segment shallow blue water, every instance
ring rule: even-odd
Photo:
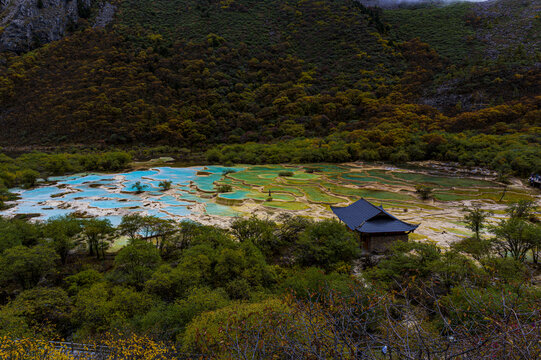
[[[111,216],[99,217],[97,218],[101,220],[106,219],[108,219],[114,227],[116,227],[120,224],[122,220],[122,216],[113,215],[109,215]]]
[[[239,190],[231,193],[224,193],[219,195],[220,197],[228,199],[245,199],[247,194],[251,193],[248,191],[243,190]]]
[[[200,197],[191,193],[185,193],[180,195],[183,200],[191,201],[199,203],[207,203],[211,202],[211,199],[203,198]]]
[[[57,183],[29,190],[17,189],[11,189],[20,195],[21,199],[17,201],[17,206],[7,211],[9,215],[31,213],[39,213],[42,220],[65,215],[78,211],[86,211],[90,215],[97,215],[101,218],[107,218],[115,225],[119,224],[123,214],[138,212],[163,218],[172,218],[181,219],[193,213],[187,206],[205,202],[207,215],[235,216],[239,213],[226,206],[212,203],[211,199],[199,197],[195,190],[189,187],[192,182],[201,190],[211,192],[215,190],[214,182],[221,179],[225,171],[230,170],[239,171],[243,169],[217,166],[207,167],[173,168],[167,167],[116,174],[103,174],[89,173],[50,178]],[[172,181],[172,189],[169,193],[173,192],[176,196],[166,195],[160,188],[159,183],[164,180]],[[242,198],[249,192],[238,191],[233,193],[220,195],[226,198],[235,199]],[[139,181],[143,186],[143,194],[137,194],[134,186]],[[211,175],[197,175],[197,171],[206,171]],[[102,216],[103,210],[112,215]]]
[[[226,216],[232,217],[240,215],[238,214],[240,213],[236,211],[231,208],[231,207],[214,203],[207,203],[206,206],[206,210],[207,214],[211,215]]]
[[[159,210],[155,209],[146,209],[144,210],[146,214],[151,216],[155,216],[159,218],[169,218],[171,217],[167,214]]]
[[[135,171],[128,173],[123,173],[117,174],[122,176],[128,181],[137,181],[144,177],[152,177],[152,175],[156,175],[160,172],[156,170],[138,170],[140,171]]]
[[[112,193],[104,189],[100,188],[77,187],[76,189],[81,191],[74,192],[61,197],[57,197],[56,200],[72,200],[77,199],[82,197],[85,198],[99,198],[103,197],[112,198],[129,198],[124,196],[123,194]],[[34,199],[30,194],[27,198]],[[23,197],[26,198],[26,196]]]
[[[123,191],[132,192],[134,193],[140,190],[145,191],[154,191],[159,189],[158,183],[153,181],[142,179],[138,180],[135,180],[124,183],[123,187]],[[141,185],[141,189],[136,188],[136,184],[138,181]]]
[[[66,209],[52,208],[48,206],[43,206],[32,204],[25,203],[20,205],[18,209],[17,213],[24,214],[40,214],[42,215],[36,219],[41,220],[47,220],[56,217],[64,216],[72,213],[75,211],[72,209]]]
[[[169,207],[164,207],[163,210],[164,212],[178,216],[187,216],[191,214],[191,211],[185,207],[183,206],[167,206]]]
[[[25,197],[27,196],[37,202],[40,201],[50,200],[52,195],[59,194],[65,191],[53,186],[50,187],[42,187],[34,189],[28,190],[23,190],[17,189],[13,191]]]
[[[202,176],[197,179],[194,181],[197,188],[203,191],[210,192],[214,191],[215,187],[214,182],[220,179],[223,176],[220,174],[213,174],[206,176]]]
[[[204,171],[212,174],[205,176],[197,176],[194,182],[197,187],[198,188],[203,191],[210,192],[214,191],[215,187],[214,182],[220,180],[223,176],[224,172],[229,171],[240,171],[244,169],[240,168],[234,168],[218,166],[210,166]]]
[[[92,175],[88,175],[80,177],[70,177],[66,180],[65,178],[62,182],[62,177],[55,177],[54,179],[64,184],[75,185],[82,184],[88,182],[101,182],[106,180],[107,179],[111,179],[111,175],[104,175],[90,174]]]
[[[168,196],[163,196],[159,198],[155,199],[155,201],[163,204],[172,205],[181,205],[185,206],[187,205],[191,205],[192,203],[185,201],[178,200],[178,199],[172,196],[166,195]]]
[[[196,172],[202,168],[175,168],[165,167],[163,168],[159,168],[159,173],[151,177],[157,180],[163,181],[161,180],[167,180],[172,181],[173,185],[185,185],[189,183],[189,181],[197,179]]]
[[[90,200],[88,201],[90,205],[90,206],[102,209],[112,209],[128,207],[136,207],[134,206],[141,207],[143,204],[140,202],[120,202],[116,200]]]

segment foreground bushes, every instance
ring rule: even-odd
[[[299,217],[282,217],[279,223],[254,217],[235,220],[230,230],[188,223],[179,223],[134,214],[124,217],[120,227],[108,227],[107,237],[126,236],[127,245],[115,254],[101,252],[110,241],[97,236],[100,258],[92,256],[87,251],[95,246],[84,233],[95,230],[97,220],[80,220],[66,217],[33,224],[20,221],[0,220],[0,336],[41,338],[50,340],[68,338],[83,342],[101,342],[110,333],[146,334],[155,342],[168,343],[158,348],[170,351],[176,347],[214,357],[237,358],[249,351],[261,358],[275,357],[284,350],[294,358],[374,358],[385,345],[399,357],[418,357],[430,348],[440,359],[465,350],[481,359],[485,356],[518,358],[522,347],[531,352],[538,348],[540,293],[529,281],[531,264],[524,264],[501,253],[497,245],[507,239],[490,240],[491,246],[474,260],[467,245],[445,250],[432,243],[397,243],[386,258],[371,268],[352,271],[359,249],[355,237],[340,224],[330,220],[317,222]],[[513,217],[530,218],[532,205],[519,203],[508,208]],[[123,349],[123,338],[116,338],[110,346]]]
[[[538,308],[541,304],[536,294],[526,293],[503,294],[497,291],[471,290],[466,287],[457,287],[450,296],[439,302],[440,297],[431,292],[431,287],[418,288],[417,297],[401,292],[392,296],[374,291],[361,284],[355,284],[347,296],[331,290],[311,300],[290,297],[278,305],[264,303],[240,308],[236,311],[225,309],[204,315],[192,324],[184,343],[186,350],[199,351],[219,357],[232,358],[243,358],[248,355],[261,359],[267,359],[284,357],[298,359],[304,358],[323,359],[382,359],[388,357],[400,359],[408,358],[463,359],[511,359],[536,358],[541,350],[539,339],[541,332]],[[436,304],[429,308],[416,306],[420,301]]]

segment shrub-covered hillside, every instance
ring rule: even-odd
[[[184,146],[199,142],[202,134],[209,141],[220,142],[237,139],[246,132],[260,130],[262,126],[274,129],[283,123],[293,128],[311,119],[298,119],[299,110],[285,108],[298,99],[324,93],[333,96],[338,91],[355,88],[373,97],[371,92],[388,93],[402,71],[404,62],[394,48],[390,47],[371,22],[372,18],[360,11],[352,1],[321,2],[272,1],[264,4],[254,1],[214,2],[204,5],[195,1],[177,1],[133,2],[121,2],[117,24],[106,31],[90,28],[77,32],[72,36],[22,56],[4,55],[6,65],[2,69],[3,122],[9,130],[2,139],[9,143],[14,135],[23,143],[87,142],[97,140],[181,142]],[[322,103],[335,108],[339,101],[330,99]],[[307,109],[310,115],[323,116],[323,111]],[[327,119],[323,119],[322,130],[328,131]],[[264,14],[264,18],[257,21],[258,14]],[[245,21],[248,16],[257,20]]]
[[[503,25],[470,4],[410,9],[382,9],[366,7],[353,0],[274,0],[265,2],[248,0],[210,1],[173,0],[141,1],[124,0],[117,3],[116,21],[104,29],[92,27],[89,21],[81,19],[70,36],[22,55],[0,54],[0,142],[3,146],[82,144],[115,145],[166,144],[197,151],[207,149],[210,145],[325,137],[338,135],[353,143],[368,138],[377,146],[415,145],[415,140],[431,133],[462,133],[467,138],[485,133],[516,137],[518,133],[527,148],[538,149],[534,134],[539,125],[541,73],[535,64],[537,54],[529,52],[506,52],[494,59],[482,55],[490,44],[479,39],[480,31]],[[402,139],[385,140],[370,133],[389,133],[390,128],[404,135]],[[387,151],[378,158],[389,159]],[[416,154],[407,154],[409,158],[419,158]],[[422,158],[432,158],[429,151]]]
[[[539,14],[541,7],[541,0],[525,1],[499,0],[481,2],[463,2],[442,6],[435,6],[422,2],[415,5],[385,10],[383,18],[391,25],[391,38],[396,41],[403,41],[416,37],[432,46],[447,62],[446,72],[439,75],[432,88],[425,89],[423,102],[447,109],[459,103],[463,109],[478,109],[491,106],[496,103],[540,94],[537,86],[525,86],[516,81],[525,73],[539,73],[539,62],[541,54],[541,18]]]

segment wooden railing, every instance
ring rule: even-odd
[[[69,355],[86,359],[94,359],[98,360],[105,359],[111,354],[112,354],[114,350],[109,347],[101,345],[93,345],[69,342],[48,341],[54,348],[56,350],[62,353],[69,354]]]
[[[69,342],[49,341],[48,343],[57,351],[71,356],[76,358],[80,358],[86,360],[108,360],[110,359],[123,360],[122,355],[117,355],[118,350],[113,347],[107,346]],[[176,349],[172,349],[172,351],[161,355],[165,355],[168,358],[180,360],[209,359],[210,355],[198,354],[193,354],[177,352]]]

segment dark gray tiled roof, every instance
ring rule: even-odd
[[[338,217],[342,221],[352,230],[367,233],[400,232],[407,232],[415,230],[418,226],[406,223],[398,219],[383,209],[383,207],[378,207],[363,199],[361,199],[346,207],[331,207],[331,209]]]

